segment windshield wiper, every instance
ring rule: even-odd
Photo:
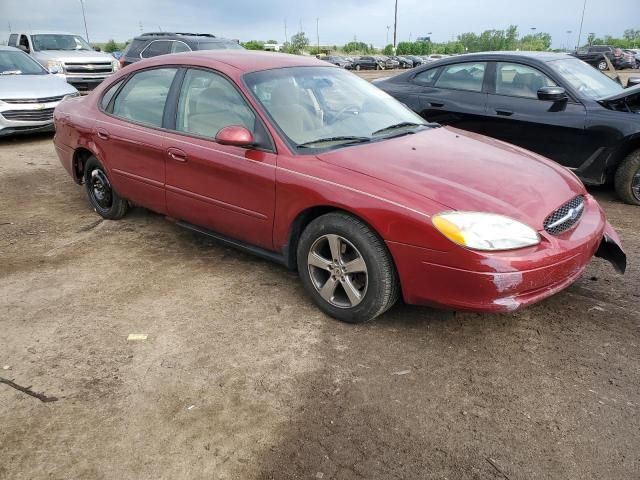
[[[349,136],[337,136],[331,137],[321,138],[311,141],[296,145],[300,148],[313,148],[312,145],[320,143],[339,142],[343,142],[342,145],[348,144],[369,142],[371,140],[369,137]]]
[[[22,74],[22,71],[20,70],[8,70],[6,71],[0,72],[0,75],[11,75],[15,74],[17,75]]]
[[[378,135],[390,131],[402,128],[428,126],[422,123],[406,122],[402,122],[400,123],[388,126],[373,132],[372,136]]]

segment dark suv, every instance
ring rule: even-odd
[[[142,59],[154,57],[159,55],[200,50],[233,49],[244,49],[237,41],[218,37],[211,34],[185,33],[171,32],[148,32],[134,38],[128,46],[119,60],[121,67],[134,63]]]

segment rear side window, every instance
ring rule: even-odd
[[[214,138],[220,129],[233,125],[243,125],[253,133],[256,119],[254,114],[241,95],[227,79],[215,73],[209,71],[190,69],[185,76],[178,104],[178,110],[176,122],[176,130],[187,133],[210,138]]]
[[[170,53],[173,42],[165,40],[157,40],[152,42],[142,51],[141,56],[143,58],[149,58]]]
[[[113,115],[149,126],[161,127],[165,105],[171,84],[176,73],[177,69],[173,68],[165,68],[142,71],[133,75],[116,96],[113,105]]]
[[[18,34],[12,34],[9,36],[9,40],[8,45],[10,46],[14,46],[14,48],[17,44]]]
[[[101,100],[100,105],[102,110],[107,111],[110,103],[114,95],[124,80],[120,80],[110,87],[108,89],[104,94]]]
[[[173,41],[170,49],[171,53],[189,52],[191,49],[188,45],[181,41]]]
[[[412,82],[422,85],[432,85],[440,69],[438,68],[434,68],[432,69],[426,70],[415,75]]]
[[[441,88],[445,88],[462,90],[474,92],[480,92],[482,88],[486,66],[486,62],[477,62],[475,63],[469,63],[455,64],[444,67],[444,70],[436,82],[435,86]]]
[[[146,44],[145,40],[134,39],[127,47],[123,55],[126,56],[133,56],[138,57]]]

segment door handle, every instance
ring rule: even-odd
[[[109,140],[110,136],[108,132],[106,130],[102,129],[97,129],[96,132],[97,136],[101,139],[105,140]]]
[[[439,108],[443,107],[444,105],[443,103],[431,102],[430,101],[430,106],[434,107]]]
[[[500,109],[496,109],[495,111],[497,115],[504,116],[511,116],[513,113],[513,111],[504,110]]]
[[[167,153],[170,158],[177,162],[184,163],[188,162],[187,161],[187,156],[185,152],[179,149],[175,148],[172,147],[167,150]]]

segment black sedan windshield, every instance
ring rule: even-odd
[[[405,134],[428,125],[422,118],[381,90],[357,76],[334,67],[296,67],[255,72],[245,75],[245,80],[250,89],[288,139],[299,148],[322,148],[335,147]]]
[[[578,92],[585,96],[596,100],[608,97],[616,94],[624,90],[622,86],[604,74],[579,59],[564,59],[549,62],[549,65],[570,85]]]
[[[48,72],[38,63],[28,55],[20,51],[0,50],[0,75],[35,75],[48,74]]]

